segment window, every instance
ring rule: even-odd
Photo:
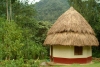
[[[83,47],[81,46],[75,46],[74,49],[74,55],[82,55],[83,53]]]

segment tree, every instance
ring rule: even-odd
[[[21,3],[20,1],[14,0],[5,0],[7,1],[2,1],[2,2],[0,6],[1,8],[1,5],[5,5],[4,6],[5,12],[2,11],[4,10],[0,10],[1,14],[3,13],[4,15],[0,17],[4,17],[6,20],[6,12],[8,16],[7,15],[7,20],[11,21],[9,22],[5,20],[0,19],[0,33],[1,31],[0,40],[0,45],[1,43],[0,52],[1,52],[0,55],[0,59],[16,59],[20,58],[29,59],[37,59],[38,57],[41,58],[45,58],[42,56],[46,56],[47,52],[47,50],[42,45],[43,40],[45,36],[44,36],[45,34],[41,32],[42,33],[39,33],[41,28],[44,32],[46,32],[48,27],[49,27],[49,23],[43,24],[43,29],[42,29],[42,25],[37,22],[39,21],[36,21],[35,16],[36,18],[36,13],[34,8],[33,6],[35,5],[31,4],[30,5],[26,2],[27,3]],[[3,3],[5,4],[2,4]]]
[[[24,45],[22,41],[23,37],[22,34],[22,30],[21,30],[19,26],[18,28],[18,25],[14,22],[10,22],[10,23],[4,20],[2,20],[0,17],[0,21],[1,20],[3,21],[0,22],[2,26],[0,26],[1,31],[0,29],[1,34],[0,39],[1,37],[0,41],[1,39],[0,43],[1,45],[1,49],[3,53],[3,57],[0,58],[4,59],[11,59],[18,58],[15,56],[20,54],[20,53],[19,49]],[[13,55],[14,54],[16,55]]]
[[[6,0],[6,7],[7,19],[9,22],[12,21],[12,4],[16,1],[14,0]]]
[[[38,30],[34,38],[32,38],[36,41],[35,42],[43,44],[46,37],[47,32],[51,26],[52,24],[50,22],[46,21],[39,21],[38,23],[38,27],[35,29],[39,29]]]
[[[6,18],[6,4],[5,0],[0,0],[0,17]]]

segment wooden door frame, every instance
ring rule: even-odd
[[[51,58],[50,58],[52,62],[53,60],[53,46],[51,44],[50,48],[51,52],[50,50],[51,54]]]

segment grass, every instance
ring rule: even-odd
[[[73,64],[61,66],[60,65],[58,66],[50,66],[53,67],[100,67],[100,62],[98,61],[93,61],[93,63],[91,64]]]
[[[42,64],[40,63],[47,61],[45,60],[32,60],[34,59],[29,60],[25,59],[27,60],[20,59],[18,60],[4,60],[0,61],[0,67],[43,67],[39,65]],[[42,66],[45,67],[100,67],[100,61],[96,60],[95,61],[94,60],[92,64],[80,64],[82,65],[78,64],[74,64],[66,65],[62,66],[60,65],[56,66],[58,65],[54,66]]]

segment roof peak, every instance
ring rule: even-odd
[[[74,9],[71,5],[70,9]]]
[[[68,32],[70,32],[70,30],[74,32],[80,33],[84,33],[93,34],[94,35],[95,34],[93,30],[86,20],[85,20],[83,16],[72,7],[70,7],[67,11],[60,16],[53,25],[48,32],[48,34],[58,33],[59,31],[59,33],[63,31]]]

